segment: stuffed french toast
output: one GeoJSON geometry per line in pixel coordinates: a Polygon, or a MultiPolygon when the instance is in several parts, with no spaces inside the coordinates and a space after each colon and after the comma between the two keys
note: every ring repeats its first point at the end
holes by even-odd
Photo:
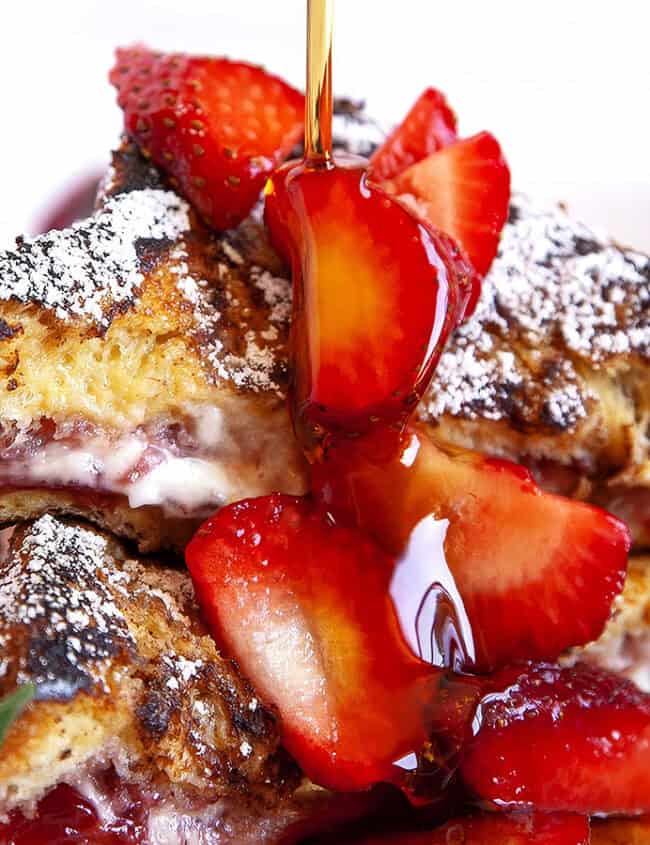
{"type": "MultiPolygon", "coordinates": [[[[649,259],[575,223],[563,209],[542,210],[510,189],[510,172],[499,142],[488,131],[464,139],[442,93],[428,88],[394,131],[384,133],[347,100],[332,123],[330,57],[309,63],[308,97],[252,64],[132,48],[119,50],[112,74],[126,130],[89,219],[18,243],[0,256],[0,521],[8,527],[0,574],[0,841],[17,845],[81,843],[299,843],[316,834],[340,842],[586,845],[644,833],[650,806],[650,694],[647,670],[649,573],[642,557],[627,559],[632,544],[645,545],[645,449],[643,388],[649,259]]],[[[310,41],[327,29],[311,18],[310,41]]]]}
{"type": "MultiPolygon", "coordinates": [[[[287,269],[270,244],[258,214],[224,234],[213,234],[133,144],[126,142],[114,154],[95,216],[72,229],[26,242],[0,258],[3,377],[0,412],[3,435],[0,513],[5,524],[50,510],[83,515],[150,550],[183,546],[200,520],[218,506],[238,498],[271,492],[302,493],[306,488],[305,463],[294,443],[287,409],[288,355],[291,291],[287,269]]],[[[646,544],[644,496],[647,454],[643,381],[648,351],[644,333],[650,289],[648,256],[620,247],[573,220],[563,209],[539,209],[524,197],[514,195],[496,259],[485,281],[476,313],[451,339],[418,414],[443,440],[528,464],[545,488],[601,504],[626,518],[638,546],[646,544]]],[[[371,151],[377,147],[378,127],[347,107],[336,125],[338,147],[371,151]]]]}

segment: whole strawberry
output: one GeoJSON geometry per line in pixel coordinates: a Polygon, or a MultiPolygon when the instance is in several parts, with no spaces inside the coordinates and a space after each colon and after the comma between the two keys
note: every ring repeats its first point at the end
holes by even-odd
{"type": "Polygon", "coordinates": [[[109,78],[118,91],[118,102],[124,112],[126,132],[136,140],[144,154],[170,175],[172,181],[206,219],[219,230],[233,227],[248,215],[258,198],[268,175],[288,155],[303,131],[304,98],[302,94],[262,68],[222,58],[196,57],[180,54],[162,54],[141,46],[116,50],[116,63],[109,78]]]}

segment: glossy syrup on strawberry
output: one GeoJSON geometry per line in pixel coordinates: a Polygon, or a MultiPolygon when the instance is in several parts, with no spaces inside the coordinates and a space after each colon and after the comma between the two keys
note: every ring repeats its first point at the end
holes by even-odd
{"type": "Polygon", "coordinates": [[[305,159],[275,170],[265,189],[265,219],[273,241],[292,269],[293,293],[291,405],[295,431],[312,466],[312,496],[301,499],[275,495],[228,505],[206,523],[188,546],[187,560],[199,600],[216,636],[281,717],[283,742],[309,777],[333,789],[362,789],[382,780],[397,783],[415,803],[435,800],[460,787],[459,771],[480,799],[485,789],[463,758],[467,750],[480,762],[491,754],[490,735],[477,717],[486,674],[521,659],[556,659],[563,650],[599,636],[623,582],[629,539],[625,526],[600,510],[543,493],[523,468],[439,443],[410,420],[420,397],[426,390],[447,337],[475,303],[481,278],[495,254],[509,198],[509,174],[497,143],[487,134],[458,142],[454,115],[438,92],[428,91],[372,161],[331,157],[331,0],[310,0],[305,159]]]}
{"type": "Polygon", "coordinates": [[[402,425],[427,387],[447,337],[457,324],[470,296],[471,270],[450,241],[368,178],[368,161],[353,157],[333,157],[331,149],[331,37],[332,31],[331,2],[312,0],[309,5],[307,99],[304,161],[288,163],[275,172],[266,187],[265,219],[273,242],[292,269],[294,303],[292,320],[293,414],[297,434],[310,449],[319,443],[324,433],[333,431],[360,432],[375,424],[402,425]]]}
{"type": "Polygon", "coordinates": [[[445,341],[457,323],[458,287],[455,269],[436,233],[366,178],[367,162],[352,158],[284,165],[267,185],[266,220],[274,242],[291,262],[294,297],[292,328],[294,421],[300,438],[309,445],[319,441],[324,432],[360,433],[377,424],[402,425],[427,387],[445,341]]]}

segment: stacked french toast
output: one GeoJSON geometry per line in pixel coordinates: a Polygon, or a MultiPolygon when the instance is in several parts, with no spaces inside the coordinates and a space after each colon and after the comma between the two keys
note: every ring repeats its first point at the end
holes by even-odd
{"type": "MultiPolygon", "coordinates": [[[[0,817],[14,825],[6,842],[297,842],[354,818],[378,813],[376,793],[322,788],[284,747],[281,710],[247,677],[240,656],[214,637],[182,558],[193,532],[214,512],[241,500],[279,494],[302,496],[310,489],[310,465],[293,431],[290,412],[292,275],[270,239],[259,202],[238,224],[221,229],[130,131],[114,153],[92,216],[65,229],[17,240],[15,249],[0,254],[0,520],[8,530],[0,574],[0,695],[10,697],[25,684],[34,688],[33,698],[8,726],[0,758],[0,817]],[[36,840],[33,818],[55,817],[74,808],[77,839],[45,825],[36,840]]],[[[642,553],[650,539],[650,481],[644,380],[650,354],[650,258],[576,222],[563,207],[541,209],[521,194],[510,197],[508,218],[473,313],[455,330],[417,407],[418,425],[452,453],[466,448],[524,465],[544,491],[604,507],[627,523],[635,546],[627,579],[600,638],[565,650],[559,668],[548,669],[540,684],[556,671],[558,686],[574,664],[617,674],[639,696],[650,691],[650,568],[642,553]]],[[[650,824],[641,819],[593,822],[590,835],[575,827],[566,840],[522,827],[523,834],[468,832],[468,839],[412,839],[418,841],[650,843],[650,824]]],[[[335,149],[370,157],[385,140],[384,132],[354,104],[341,102],[335,120],[335,149]]],[[[526,521],[510,525],[514,544],[527,545],[526,521]]],[[[591,600],[588,579],[580,572],[586,604],[591,600]]],[[[619,802],[622,813],[637,809],[633,799],[619,802]]],[[[480,796],[480,773],[472,784],[480,796]]]]}

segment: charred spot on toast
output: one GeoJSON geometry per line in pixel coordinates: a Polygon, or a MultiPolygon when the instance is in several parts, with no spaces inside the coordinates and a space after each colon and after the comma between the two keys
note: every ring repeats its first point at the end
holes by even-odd
{"type": "Polygon", "coordinates": [[[112,152],[110,166],[99,189],[97,200],[98,208],[102,205],[108,197],[149,188],[168,189],[169,185],[162,172],[143,157],[136,144],[125,136],[119,148],[112,152]]]}
{"type": "Polygon", "coordinates": [[[123,659],[131,654],[134,645],[125,621],[114,602],[102,569],[108,543],[98,535],[45,517],[39,521],[38,530],[18,529],[12,544],[13,553],[0,566],[0,593],[3,598],[0,608],[0,638],[5,656],[5,672],[0,685],[30,682],[36,685],[38,699],[69,700],[79,691],[105,686],[106,660],[123,659]]]}
{"type": "Polygon", "coordinates": [[[0,342],[9,339],[13,338],[16,333],[23,330],[20,326],[13,326],[9,325],[6,321],[0,318],[0,342]]]}

